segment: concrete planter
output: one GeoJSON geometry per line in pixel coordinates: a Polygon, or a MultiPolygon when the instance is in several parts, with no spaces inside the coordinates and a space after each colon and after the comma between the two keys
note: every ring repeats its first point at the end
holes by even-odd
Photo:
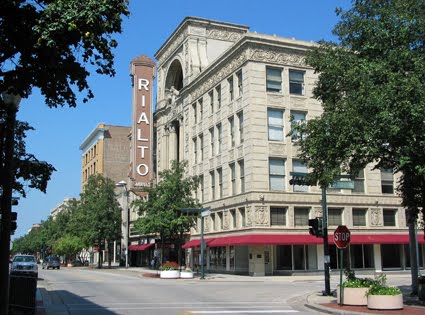
{"type": "Polygon", "coordinates": [[[180,271],[178,270],[164,270],[160,272],[160,278],[169,279],[175,279],[180,278],[180,271]]]}
{"type": "Polygon", "coordinates": [[[403,309],[403,298],[402,294],[397,294],[399,295],[369,295],[367,299],[367,306],[369,309],[384,310],[392,310],[403,309]]]}
{"type": "MultiPolygon", "coordinates": [[[[370,288],[343,288],[343,305],[364,306],[368,305],[367,304],[367,292],[370,288]]],[[[340,287],[338,287],[337,290],[337,303],[340,304],[340,287]]]]}
{"type": "Polygon", "coordinates": [[[181,271],[180,274],[180,278],[190,279],[193,278],[193,272],[181,271]]]}

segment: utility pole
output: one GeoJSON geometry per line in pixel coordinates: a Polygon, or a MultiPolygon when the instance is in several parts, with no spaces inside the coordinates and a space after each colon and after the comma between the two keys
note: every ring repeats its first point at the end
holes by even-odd
{"type": "Polygon", "coordinates": [[[16,120],[16,115],[21,97],[16,95],[12,95],[2,92],[1,106],[5,109],[4,139],[4,159],[0,165],[0,183],[2,190],[0,205],[1,210],[0,241],[0,315],[8,315],[9,297],[9,267],[11,223],[12,196],[13,192],[13,185],[15,177],[14,152],[14,144],[16,120]]]}
{"type": "Polygon", "coordinates": [[[331,295],[330,286],[330,273],[329,269],[330,263],[329,246],[328,241],[328,223],[327,208],[326,191],[326,187],[322,185],[322,200],[323,222],[323,234],[324,256],[324,262],[325,284],[325,288],[324,295],[328,296],[331,295]]]}

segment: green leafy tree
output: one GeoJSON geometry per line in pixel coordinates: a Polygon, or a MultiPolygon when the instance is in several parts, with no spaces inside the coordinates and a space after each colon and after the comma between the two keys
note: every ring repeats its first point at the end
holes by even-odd
{"type": "Polygon", "coordinates": [[[84,245],[82,241],[78,236],[68,235],[64,235],[54,243],[53,249],[54,253],[65,257],[65,262],[71,261],[71,262],[75,260],[76,259],[76,255],[84,248],[84,245]]]}
{"type": "MultiPolygon", "coordinates": [[[[146,199],[139,199],[134,201],[133,205],[137,210],[140,216],[133,227],[143,235],[159,235],[162,244],[161,248],[164,248],[164,244],[168,242],[172,243],[178,251],[178,262],[181,266],[182,252],[181,247],[184,243],[188,233],[195,224],[194,217],[181,212],[183,208],[200,208],[199,204],[193,195],[198,185],[199,181],[198,177],[193,177],[187,176],[185,172],[187,165],[186,161],[181,162],[173,161],[171,169],[165,170],[159,173],[159,182],[146,189],[148,196],[146,199]]],[[[163,261],[163,256],[160,260],[163,261]]]]}
{"type": "MultiPolygon", "coordinates": [[[[115,194],[115,185],[114,181],[99,174],[90,176],[82,194],[81,195],[81,212],[79,214],[80,218],[86,219],[86,230],[84,233],[84,238],[89,240],[91,244],[94,244],[95,240],[104,240],[108,244],[107,249],[108,251],[112,246],[112,242],[121,238],[121,209],[115,194]]],[[[109,267],[111,264],[111,252],[108,255],[108,259],[109,267]]],[[[99,269],[102,265],[101,259],[99,259],[99,269]]]]}
{"type": "MultiPolygon", "coordinates": [[[[339,37],[339,43],[323,42],[308,53],[307,61],[319,74],[319,79],[314,90],[314,96],[322,102],[324,111],[321,117],[309,120],[306,125],[300,125],[295,129],[303,135],[300,143],[300,155],[312,170],[311,178],[325,187],[338,175],[343,171],[354,175],[368,164],[372,164],[377,169],[392,169],[402,175],[398,187],[403,205],[407,210],[412,249],[415,245],[414,226],[420,206],[425,206],[425,48],[425,2],[421,0],[388,0],[384,1],[364,0],[355,0],[351,9],[346,11],[336,10],[341,19],[332,32],[339,37]]],[[[417,287],[417,269],[412,266],[412,286],[414,292],[417,287]]],[[[416,253],[411,253],[411,261],[416,262],[416,253]]]]}

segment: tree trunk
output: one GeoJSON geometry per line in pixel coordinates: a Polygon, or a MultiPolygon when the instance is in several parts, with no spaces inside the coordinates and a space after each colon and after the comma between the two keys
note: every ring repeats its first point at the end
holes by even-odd
{"type": "Polygon", "coordinates": [[[408,225],[409,229],[410,249],[411,274],[412,284],[412,290],[411,294],[413,295],[417,295],[418,293],[418,278],[417,251],[416,253],[417,245],[417,238],[415,230],[415,222],[409,222],[414,220],[409,220],[408,225]]]}

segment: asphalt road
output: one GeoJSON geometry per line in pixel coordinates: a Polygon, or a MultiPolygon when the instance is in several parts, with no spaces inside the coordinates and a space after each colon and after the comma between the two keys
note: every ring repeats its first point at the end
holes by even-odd
{"type": "Polygon", "coordinates": [[[58,315],[65,314],[100,314],[104,315],[121,314],[177,314],[181,315],[198,314],[310,314],[318,313],[304,306],[305,295],[313,291],[319,291],[323,289],[323,281],[317,279],[282,277],[255,280],[255,278],[246,277],[239,280],[233,278],[198,280],[200,279],[164,279],[143,277],[141,273],[119,270],[102,270],[83,268],[62,268],[58,270],[39,270],[38,287],[43,296],[45,313],[58,315]]]}

